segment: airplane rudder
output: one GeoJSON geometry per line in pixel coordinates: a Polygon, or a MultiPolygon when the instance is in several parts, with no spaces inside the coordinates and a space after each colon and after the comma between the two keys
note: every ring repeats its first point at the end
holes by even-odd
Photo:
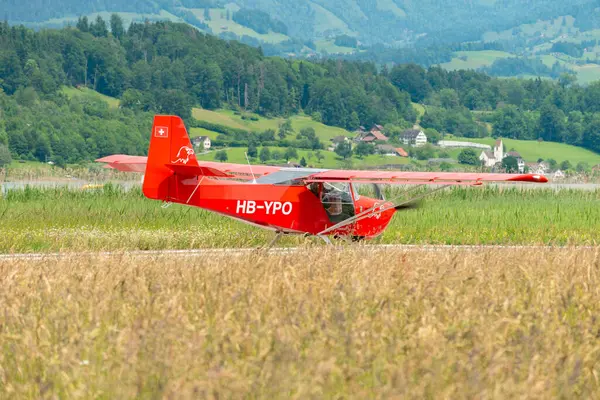
{"type": "Polygon", "coordinates": [[[174,132],[172,117],[167,115],[155,115],[154,117],[149,147],[147,163],[142,190],[145,196],[152,199],[164,200],[168,197],[169,187],[168,182],[173,173],[167,166],[170,162],[172,150],[173,130],[174,132]]]}
{"type": "Polygon", "coordinates": [[[172,130],[171,147],[171,157],[170,164],[183,164],[189,166],[196,166],[198,165],[193,145],[186,128],[183,120],[177,116],[171,116],[171,126],[172,130]]]}

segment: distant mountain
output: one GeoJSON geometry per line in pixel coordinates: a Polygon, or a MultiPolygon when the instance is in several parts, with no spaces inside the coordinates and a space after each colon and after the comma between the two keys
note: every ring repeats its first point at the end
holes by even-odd
{"type": "Polygon", "coordinates": [[[326,39],[345,34],[356,37],[362,44],[371,45],[377,43],[399,46],[410,44],[417,40],[433,43],[463,42],[480,39],[485,31],[500,31],[540,19],[550,19],[563,15],[584,15],[587,21],[599,21],[596,0],[495,0],[466,0],[459,2],[455,0],[329,0],[233,0],[229,2],[221,0],[99,0],[82,2],[77,0],[32,0],[25,2],[14,0],[0,0],[0,9],[8,21],[55,25],[64,22],[64,18],[100,12],[127,12],[131,18],[147,16],[162,16],[166,18],[183,18],[188,11],[200,21],[206,22],[204,9],[233,13],[241,9],[260,10],[284,24],[290,37],[306,40],[326,39]],[[589,16],[596,13],[596,19],[589,16]]]}
{"type": "Polygon", "coordinates": [[[35,29],[76,24],[79,17],[84,16],[91,20],[101,17],[108,22],[111,13],[118,12],[125,22],[167,20],[188,23],[203,31],[228,40],[235,40],[262,49],[264,54],[298,57],[333,56],[384,64],[412,62],[427,66],[440,64],[449,69],[465,68],[480,69],[497,76],[541,76],[556,78],[564,73],[575,73],[582,82],[590,82],[600,78],[600,47],[595,29],[600,28],[600,4],[598,0],[422,0],[109,0],[78,1],[73,0],[0,0],[1,15],[12,24],[22,23],[35,29]]]}

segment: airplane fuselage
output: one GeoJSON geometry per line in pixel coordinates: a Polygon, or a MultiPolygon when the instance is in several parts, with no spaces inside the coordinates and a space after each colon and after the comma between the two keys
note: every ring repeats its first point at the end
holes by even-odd
{"type": "MultiPolygon", "coordinates": [[[[186,179],[174,179],[170,180],[166,201],[198,207],[269,229],[290,233],[304,233],[314,235],[318,234],[338,223],[374,207],[367,217],[328,232],[329,235],[349,235],[359,237],[374,237],[380,235],[388,225],[394,213],[395,209],[380,210],[387,202],[357,195],[353,190],[340,193],[332,193],[327,198],[323,184],[317,184],[310,189],[305,185],[283,185],[263,184],[213,179],[208,177],[195,177],[186,179]]],[[[150,192],[147,197],[153,198],[150,192]]]]}

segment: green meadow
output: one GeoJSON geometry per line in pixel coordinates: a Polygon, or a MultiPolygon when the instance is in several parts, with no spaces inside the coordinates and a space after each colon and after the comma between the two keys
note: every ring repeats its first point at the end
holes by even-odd
{"type": "Polygon", "coordinates": [[[483,51],[459,51],[453,54],[456,56],[449,62],[441,64],[442,67],[449,70],[472,69],[477,69],[482,67],[489,66],[497,59],[502,58],[507,58],[513,56],[510,53],[501,51],[487,50],[483,51]]]}
{"type": "Polygon", "coordinates": [[[120,101],[116,98],[104,95],[98,92],[88,88],[83,87],[79,88],[64,86],[61,91],[70,98],[77,97],[84,97],[90,99],[96,100],[100,100],[106,102],[110,108],[119,108],[120,101]]]}
{"type": "MultiPolygon", "coordinates": [[[[32,189],[9,191],[5,197],[0,199],[0,253],[25,252],[154,249],[184,249],[222,247],[248,247],[264,245],[273,237],[272,233],[196,208],[174,204],[166,208],[161,208],[161,202],[148,200],[136,189],[126,192],[116,186],[108,185],[96,190],[32,189]]],[[[397,213],[386,232],[373,243],[408,244],[445,244],[466,245],[493,244],[518,245],[591,245],[600,243],[600,191],[581,191],[540,189],[532,190],[512,188],[462,188],[456,187],[428,197],[419,208],[397,213]]],[[[300,245],[307,242],[321,243],[312,239],[289,237],[282,241],[282,245],[300,245]]]]}
{"type": "MultiPolygon", "coordinates": [[[[574,164],[581,162],[586,162],[591,165],[595,165],[600,163],[600,155],[589,150],[583,148],[562,143],[550,142],[543,142],[509,139],[502,139],[503,143],[508,151],[512,149],[520,153],[523,158],[528,162],[536,162],[539,158],[546,159],[553,159],[560,163],[561,162],[567,160],[574,164]]],[[[470,142],[487,144],[493,146],[496,140],[490,137],[486,138],[467,138],[453,137],[446,140],[468,141],[470,142]]]]}
{"type": "MultiPolygon", "coordinates": [[[[280,124],[284,122],[285,118],[272,118],[260,117],[254,114],[243,114],[249,118],[243,119],[241,114],[237,114],[233,111],[229,110],[220,110],[216,111],[194,108],[192,112],[193,117],[200,120],[233,128],[244,129],[255,132],[261,132],[270,129],[277,131],[280,124]],[[249,119],[251,117],[257,120],[249,119]]],[[[314,121],[310,116],[302,115],[296,115],[289,118],[296,133],[305,128],[310,127],[314,129],[317,135],[323,142],[328,142],[332,137],[341,136],[353,137],[353,134],[342,128],[327,125],[314,121]]]]}

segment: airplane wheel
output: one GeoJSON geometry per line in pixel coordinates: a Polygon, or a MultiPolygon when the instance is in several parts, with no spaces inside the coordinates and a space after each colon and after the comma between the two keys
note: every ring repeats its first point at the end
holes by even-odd
{"type": "Polygon", "coordinates": [[[366,238],[363,236],[352,236],[352,241],[355,242],[360,242],[364,240],[366,238]]]}

